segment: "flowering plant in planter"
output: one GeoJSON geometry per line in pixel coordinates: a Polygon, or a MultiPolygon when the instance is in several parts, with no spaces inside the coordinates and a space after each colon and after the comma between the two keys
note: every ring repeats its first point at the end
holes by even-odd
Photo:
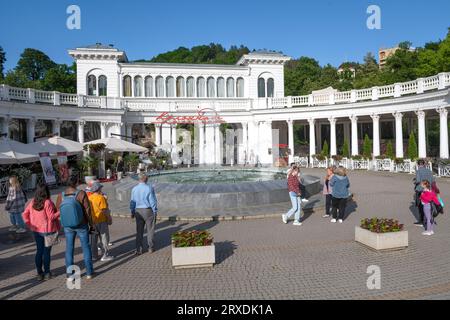
{"type": "Polygon", "coordinates": [[[314,154],[314,158],[318,160],[318,161],[322,161],[326,160],[326,156],[322,154],[316,154],[315,156],[314,154]]]}
{"type": "Polygon", "coordinates": [[[192,231],[181,231],[176,233],[172,235],[172,240],[174,247],[191,247],[208,246],[213,243],[213,238],[209,231],[202,231],[194,230],[192,231]]]}
{"type": "Polygon", "coordinates": [[[405,225],[401,224],[400,224],[398,220],[382,218],[369,218],[361,220],[361,228],[368,230],[375,233],[381,233],[398,232],[403,231],[405,225]]]}

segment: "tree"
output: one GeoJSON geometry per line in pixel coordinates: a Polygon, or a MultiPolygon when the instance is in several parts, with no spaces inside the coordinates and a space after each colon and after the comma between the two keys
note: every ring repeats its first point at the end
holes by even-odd
{"type": "Polygon", "coordinates": [[[412,131],[409,137],[408,150],[407,154],[409,159],[413,161],[418,158],[418,150],[416,141],[414,133],[412,131]]]}
{"type": "Polygon", "coordinates": [[[393,149],[392,141],[389,140],[387,144],[386,151],[386,155],[389,159],[393,159],[394,158],[394,154],[393,149]]]}
{"type": "Polygon", "coordinates": [[[0,80],[3,80],[4,78],[4,64],[6,61],[6,54],[1,46],[0,47],[0,80]]]}
{"type": "Polygon", "coordinates": [[[76,93],[76,78],[75,63],[70,67],[64,64],[60,64],[48,70],[42,82],[42,90],[55,91],[63,92],[68,93],[76,93]]]}
{"type": "Polygon", "coordinates": [[[344,141],[342,151],[343,156],[348,158],[350,157],[350,153],[349,142],[347,139],[344,139],[344,141]]]}
{"type": "Polygon", "coordinates": [[[52,68],[56,67],[56,63],[51,60],[46,54],[40,51],[35,49],[28,48],[23,51],[15,69],[18,72],[20,72],[26,76],[29,80],[33,81],[40,80],[44,79],[46,73],[52,68]]]}
{"type": "Polygon", "coordinates": [[[363,156],[368,159],[371,158],[372,152],[372,142],[367,134],[366,134],[364,138],[363,145],[363,156]]]}
{"type": "Polygon", "coordinates": [[[321,155],[324,155],[322,156],[328,157],[329,155],[329,146],[326,140],[325,140],[323,144],[322,149],[321,155]]]}

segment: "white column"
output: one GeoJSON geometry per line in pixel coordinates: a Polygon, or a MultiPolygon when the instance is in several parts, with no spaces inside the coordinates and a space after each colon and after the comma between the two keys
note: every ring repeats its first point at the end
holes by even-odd
{"type": "Polygon", "coordinates": [[[255,165],[256,163],[256,158],[259,152],[258,150],[259,138],[259,131],[258,122],[253,120],[248,123],[248,151],[247,160],[250,165],[255,165]]]}
{"type": "Polygon", "coordinates": [[[2,131],[1,131],[4,138],[9,138],[9,125],[11,118],[9,116],[5,116],[4,118],[3,116],[2,127],[2,131]]]}
{"type": "Polygon", "coordinates": [[[205,147],[204,145],[205,154],[204,152],[205,164],[209,165],[214,164],[215,158],[215,154],[214,133],[214,125],[212,124],[206,124],[205,127],[205,147]]]}
{"type": "Polygon", "coordinates": [[[176,148],[177,142],[177,138],[176,125],[172,125],[171,128],[171,142],[172,148],[176,148]]]}
{"type": "Polygon", "coordinates": [[[425,112],[421,110],[420,110],[416,112],[416,113],[418,117],[418,139],[419,145],[418,147],[419,151],[419,155],[418,153],[419,158],[426,158],[426,141],[425,120],[425,112]]]}
{"type": "Polygon", "coordinates": [[[352,135],[351,141],[352,149],[351,154],[353,155],[357,155],[359,154],[358,145],[358,131],[357,122],[358,118],[356,116],[352,116],[350,117],[351,123],[351,137],[352,135]]]}
{"type": "Polygon", "coordinates": [[[33,117],[33,118],[27,120],[27,143],[32,143],[34,142],[35,134],[35,130],[36,118],[33,117]]]}
{"type": "Polygon", "coordinates": [[[375,157],[380,156],[380,140],[379,121],[380,117],[381,116],[373,114],[375,115],[371,115],[371,117],[373,121],[373,156],[375,157]]]}
{"type": "Polygon", "coordinates": [[[198,125],[199,133],[199,164],[204,164],[205,162],[205,158],[204,151],[205,153],[204,146],[205,135],[204,132],[204,124],[202,123],[198,125]]]}
{"type": "Polygon", "coordinates": [[[309,127],[310,148],[309,155],[310,153],[310,163],[312,163],[312,158],[316,153],[316,148],[315,129],[315,119],[308,119],[309,127]]]}
{"type": "Polygon", "coordinates": [[[245,165],[248,161],[249,156],[248,151],[248,123],[244,122],[242,124],[242,163],[240,163],[245,165]]]}
{"type": "Polygon", "coordinates": [[[101,139],[104,139],[108,137],[107,134],[107,129],[108,123],[106,122],[102,122],[100,123],[101,131],[101,139]]]}
{"type": "Polygon", "coordinates": [[[54,121],[53,119],[52,126],[52,133],[58,136],[60,136],[60,128],[62,121],[59,119],[55,119],[54,121]]]}
{"type": "Polygon", "coordinates": [[[288,128],[288,143],[290,151],[291,151],[289,155],[289,164],[294,162],[294,150],[295,146],[294,141],[294,135],[293,120],[289,119],[291,120],[287,120],[288,128]]]}
{"type": "Polygon", "coordinates": [[[337,119],[333,117],[331,117],[329,118],[330,126],[330,155],[332,156],[337,155],[336,133],[336,125],[337,119]]]}
{"type": "Polygon", "coordinates": [[[215,164],[217,165],[221,165],[222,163],[222,142],[220,128],[220,124],[216,124],[215,127],[214,141],[215,149],[215,164]]]}
{"type": "Polygon", "coordinates": [[[448,159],[449,157],[449,153],[448,132],[448,110],[444,107],[437,109],[440,115],[440,158],[444,159],[448,159]]]}
{"type": "Polygon", "coordinates": [[[85,121],[79,121],[78,124],[78,142],[80,143],[84,143],[84,127],[86,123],[85,121]]]}
{"type": "Polygon", "coordinates": [[[166,149],[171,145],[171,129],[170,125],[166,124],[162,124],[161,135],[161,144],[166,150],[167,151],[171,151],[166,149]]]}
{"type": "Polygon", "coordinates": [[[155,145],[157,146],[161,145],[161,125],[159,124],[155,124],[155,145]]]}
{"type": "Polygon", "coordinates": [[[393,114],[395,118],[396,138],[396,157],[398,158],[402,158],[404,157],[403,144],[403,131],[402,124],[403,114],[399,112],[397,112],[393,114]]]}
{"type": "Polygon", "coordinates": [[[125,135],[130,138],[127,138],[127,141],[132,142],[133,142],[132,133],[133,124],[131,123],[127,123],[126,126],[126,131],[125,135]]]}

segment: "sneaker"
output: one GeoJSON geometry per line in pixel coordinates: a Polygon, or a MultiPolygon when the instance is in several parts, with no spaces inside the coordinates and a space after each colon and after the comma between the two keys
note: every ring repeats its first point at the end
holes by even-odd
{"type": "Polygon", "coordinates": [[[108,243],[109,248],[110,247],[114,245],[111,241],[110,243],[108,243]]]}
{"type": "Polygon", "coordinates": [[[44,275],[42,274],[38,274],[37,277],[38,282],[39,281],[43,281],[44,279],[44,275]]]}
{"type": "Polygon", "coordinates": [[[307,199],[301,199],[301,202],[303,203],[307,203],[310,201],[307,199]]]}
{"type": "Polygon", "coordinates": [[[44,275],[44,280],[49,280],[53,278],[53,276],[51,272],[44,275]]]}
{"type": "Polygon", "coordinates": [[[114,257],[108,255],[104,255],[101,259],[102,262],[106,261],[110,261],[114,259],[114,257]]]}
{"type": "Polygon", "coordinates": [[[20,228],[16,230],[16,233],[21,234],[25,233],[28,231],[24,228],[20,228]]]}
{"type": "Polygon", "coordinates": [[[88,280],[89,280],[93,279],[94,275],[92,273],[91,275],[87,275],[86,278],[88,280]]]}
{"type": "Polygon", "coordinates": [[[18,227],[14,225],[15,226],[11,226],[8,230],[10,232],[14,232],[18,230],[18,227]]]}
{"type": "Polygon", "coordinates": [[[282,220],[284,224],[287,224],[288,223],[287,218],[287,217],[284,213],[282,216],[282,220]]]}
{"type": "Polygon", "coordinates": [[[331,219],[331,223],[336,223],[337,222],[336,219],[331,219]]]}
{"type": "Polygon", "coordinates": [[[423,223],[421,222],[414,222],[414,225],[419,227],[423,227],[423,223]]]}
{"type": "Polygon", "coordinates": [[[294,221],[293,225],[296,226],[301,226],[302,224],[302,223],[298,221],[294,221]]]}
{"type": "Polygon", "coordinates": [[[338,223],[343,223],[343,221],[344,220],[340,219],[339,218],[338,223]]]}
{"type": "Polygon", "coordinates": [[[321,217],[325,218],[329,218],[331,216],[327,214],[326,214],[321,217]]]}
{"type": "Polygon", "coordinates": [[[434,234],[432,231],[424,231],[423,233],[422,231],[422,235],[429,236],[430,236],[434,234]]]}

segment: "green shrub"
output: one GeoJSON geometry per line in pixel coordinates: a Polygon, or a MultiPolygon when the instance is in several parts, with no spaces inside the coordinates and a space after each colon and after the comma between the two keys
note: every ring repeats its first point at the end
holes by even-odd
{"type": "Polygon", "coordinates": [[[349,141],[346,139],[344,139],[343,147],[342,149],[342,153],[344,157],[349,158],[350,156],[350,152],[349,141]]]}
{"type": "Polygon", "coordinates": [[[408,151],[407,154],[409,159],[413,161],[418,158],[418,149],[415,137],[414,132],[411,132],[409,139],[408,147],[408,151]]]}
{"type": "Polygon", "coordinates": [[[189,247],[208,246],[212,244],[213,238],[209,231],[201,231],[195,230],[193,231],[181,231],[176,233],[172,235],[172,242],[175,247],[189,247]]]}
{"type": "Polygon", "coordinates": [[[392,141],[388,141],[388,143],[386,149],[386,153],[385,153],[387,158],[392,159],[394,158],[394,154],[393,149],[392,141]]]}
{"type": "Polygon", "coordinates": [[[329,155],[329,146],[326,140],[325,140],[323,144],[322,149],[321,155],[325,156],[323,157],[328,157],[329,155]]]}
{"type": "Polygon", "coordinates": [[[368,159],[370,159],[372,154],[372,142],[367,134],[366,134],[364,138],[363,147],[363,156],[368,159]]]}

